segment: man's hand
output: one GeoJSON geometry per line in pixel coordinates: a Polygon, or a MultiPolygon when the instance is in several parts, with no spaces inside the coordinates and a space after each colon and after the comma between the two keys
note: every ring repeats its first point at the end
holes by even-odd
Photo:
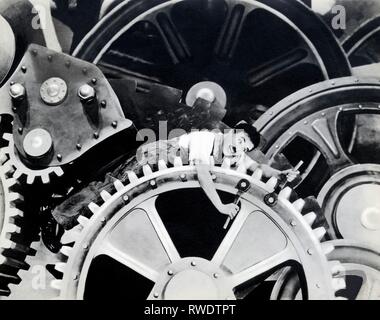
{"type": "Polygon", "coordinates": [[[219,209],[220,213],[227,215],[231,218],[231,221],[236,216],[240,209],[238,205],[233,203],[228,204],[224,205],[220,208],[219,209]]]}
{"type": "Polygon", "coordinates": [[[281,172],[282,174],[286,175],[288,182],[292,182],[293,181],[299,176],[300,172],[298,170],[290,169],[289,170],[285,170],[281,172]]]}

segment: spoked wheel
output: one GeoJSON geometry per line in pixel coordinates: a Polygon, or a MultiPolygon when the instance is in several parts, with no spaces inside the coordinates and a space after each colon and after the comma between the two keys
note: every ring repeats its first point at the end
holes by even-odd
{"type": "Polygon", "coordinates": [[[360,80],[356,78],[343,78],[329,81],[306,88],[283,100],[260,118],[255,125],[262,134],[267,143],[261,148],[271,160],[281,155],[285,155],[294,166],[302,159],[305,163],[301,170],[303,179],[297,188],[298,193],[304,195],[312,194],[319,197],[320,203],[326,211],[326,215],[331,224],[331,236],[343,236],[371,243],[375,247],[379,248],[379,225],[375,222],[380,218],[372,208],[379,208],[374,199],[369,199],[367,192],[373,193],[372,188],[377,188],[377,167],[366,164],[379,164],[377,153],[378,147],[379,127],[375,130],[371,123],[365,121],[370,114],[373,121],[378,121],[380,114],[380,84],[378,80],[360,80]],[[350,229],[349,234],[342,229],[350,229]]]}
{"type": "Polygon", "coordinates": [[[336,291],[344,287],[344,280],[339,273],[328,264],[325,255],[332,250],[331,246],[322,247],[319,241],[325,233],[324,228],[310,228],[317,215],[302,209],[305,203],[302,199],[296,199],[290,188],[284,189],[278,196],[278,201],[270,208],[264,202],[264,196],[272,191],[277,182],[274,177],[265,182],[260,179],[262,172],[257,170],[251,177],[225,168],[215,167],[212,171],[214,181],[225,202],[231,201],[236,193],[238,184],[243,178],[250,183],[251,189],[240,198],[241,210],[227,231],[222,228],[226,218],[216,211],[200,188],[194,167],[181,165],[177,158],[175,167],[169,168],[161,161],[155,173],[149,166],[144,166],[142,178],[132,172],[128,173],[129,183],[125,186],[119,181],[115,182],[115,193],[111,196],[107,191],[102,191],[103,204],[93,204],[88,205],[93,214],[89,219],[82,216],[77,220],[81,223],[62,238],[69,244],[63,247],[61,252],[68,257],[66,262],[58,263],[55,268],[63,273],[63,279],[53,281],[52,286],[60,290],[60,299],[96,299],[100,292],[108,292],[107,297],[116,296],[146,298],[154,300],[169,299],[234,299],[249,298],[259,284],[282,267],[291,265],[297,270],[301,280],[304,297],[311,299],[333,299],[336,291]],[[269,233],[272,241],[266,241],[269,233]]]}
{"type": "MultiPolygon", "coordinates": [[[[340,261],[344,267],[346,276],[346,288],[338,293],[339,296],[350,300],[380,300],[380,289],[379,285],[380,277],[380,253],[375,249],[370,247],[353,241],[341,240],[336,240],[328,243],[334,246],[334,250],[327,256],[331,260],[340,261]]],[[[281,274],[272,292],[272,299],[284,299],[288,300],[296,297],[301,298],[301,294],[299,284],[300,284],[296,274],[290,269],[286,269],[281,274]]]]}
{"type": "Polygon", "coordinates": [[[229,112],[225,119],[228,124],[233,124],[242,119],[257,119],[257,114],[289,94],[301,88],[325,79],[350,75],[350,66],[342,49],[331,32],[308,7],[298,1],[268,0],[255,1],[251,0],[156,0],[154,1],[125,1],[103,18],[74,51],[75,56],[98,64],[109,77],[132,78],[147,85],[145,81],[158,82],[183,90],[184,96],[194,94],[190,88],[200,83],[204,84],[206,89],[212,90],[214,83],[221,86],[226,93],[229,112]]]}
{"type": "Polygon", "coordinates": [[[379,43],[380,37],[380,16],[378,16],[369,20],[362,25],[349,37],[343,42],[343,46],[348,55],[350,61],[353,66],[360,66],[368,64],[380,62],[380,47],[379,43]]]}

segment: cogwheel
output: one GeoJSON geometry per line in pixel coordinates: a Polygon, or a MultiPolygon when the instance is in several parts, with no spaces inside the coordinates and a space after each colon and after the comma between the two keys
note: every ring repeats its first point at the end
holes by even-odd
{"type": "MultiPolygon", "coordinates": [[[[347,289],[338,292],[338,296],[343,299],[356,300],[380,300],[380,254],[375,248],[371,248],[368,244],[363,244],[353,241],[343,239],[325,242],[323,245],[333,247],[334,248],[327,256],[331,264],[335,264],[338,269],[343,266],[346,277],[347,289]]],[[[285,268],[282,272],[277,281],[273,289],[272,294],[272,299],[291,299],[295,297],[301,298],[299,277],[289,268],[285,268]]]]}
{"type": "Polygon", "coordinates": [[[13,178],[20,180],[21,177],[26,177],[26,184],[33,184],[37,177],[41,179],[42,183],[48,184],[52,175],[55,175],[59,177],[63,175],[63,171],[61,167],[50,167],[42,169],[31,169],[21,162],[17,155],[17,151],[15,150],[13,138],[12,134],[4,133],[3,138],[9,142],[8,146],[0,149],[0,158],[3,163],[9,163],[13,169],[13,178]]]}
{"type": "Polygon", "coordinates": [[[20,269],[28,270],[29,266],[25,261],[26,255],[35,255],[35,250],[29,247],[31,241],[27,238],[30,236],[25,233],[25,225],[26,225],[22,208],[23,197],[18,193],[19,187],[18,181],[10,176],[13,171],[11,165],[0,158],[0,296],[8,296],[10,293],[9,284],[19,284],[21,280],[17,274],[20,269]]]}
{"type": "Polygon", "coordinates": [[[239,299],[247,297],[257,284],[288,264],[297,265],[302,274],[302,289],[308,299],[334,299],[337,290],[344,288],[345,282],[334,264],[332,269],[325,255],[331,251],[331,247],[322,247],[320,241],[326,232],[324,228],[311,229],[316,216],[313,212],[304,212],[305,200],[295,198],[294,192],[288,187],[281,191],[276,202],[270,207],[263,202],[266,194],[273,193],[278,179],[263,180],[260,168],[250,175],[231,170],[226,162],[220,167],[213,167],[211,171],[215,186],[222,195],[236,196],[238,184],[242,181],[249,181],[250,189],[240,197],[241,210],[227,231],[214,243],[219,230],[223,230],[225,216],[220,214],[205,198],[203,203],[195,166],[182,165],[182,158],[177,158],[170,169],[162,159],[155,167],[144,166],[140,177],[134,172],[129,172],[127,184],[116,179],[114,183],[115,194],[102,190],[100,202],[88,204],[92,217],[79,216],[79,224],[64,234],[61,252],[67,259],[54,265],[56,270],[62,272],[63,278],[52,281],[51,286],[60,291],[59,299],[91,299],[92,288],[99,295],[99,287],[110,285],[122,286],[120,290],[116,289],[107,291],[128,294],[133,290],[132,297],[139,296],[153,300],[170,299],[239,299]],[[123,277],[116,276],[115,264],[108,275],[104,277],[108,265],[115,263],[125,272],[135,272],[123,286],[123,277]],[[205,237],[190,236],[194,223],[196,231],[205,226],[211,214],[211,229],[205,228],[205,237]],[[148,282],[149,286],[131,284],[130,279],[141,279],[148,282]],[[191,192],[199,192],[194,202],[191,198],[191,192]],[[101,269],[97,268],[101,262],[108,261],[101,269]],[[94,270],[100,270],[101,274],[95,277],[94,270]],[[187,212],[197,207],[201,203],[198,211],[187,212]],[[210,246],[210,252],[204,250],[210,246]],[[195,219],[200,212],[200,219],[195,219]]]}

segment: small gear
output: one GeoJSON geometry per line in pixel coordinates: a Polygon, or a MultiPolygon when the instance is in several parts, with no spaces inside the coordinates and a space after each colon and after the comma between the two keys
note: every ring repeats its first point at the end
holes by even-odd
{"type": "Polygon", "coordinates": [[[209,259],[199,255],[185,254],[174,239],[173,235],[158,210],[157,203],[162,195],[166,195],[168,200],[176,198],[169,192],[188,191],[200,188],[195,167],[182,164],[181,157],[174,160],[174,167],[169,168],[163,160],[158,161],[156,173],[148,164],[142,168],[143,176],[139,177],[135,172],[128,172],[128,182],[125,186],[119,179],[114,182],[116,193],[112,195],[104,189],[101,193],[102,204],[90,203],[89,208],[92,213],[91,217],[79,216],[77,226],[66,232],[62,239],[64,245],[60,252],[68,259],[55,264],[55,269],[63,274],[63,278],[55,280],[51,283],[52,287],[60,291],[59,299],[83,299],[88,296],[87,287],[91,287],[89,279],[90,270],[96,259],[104,255],[119,262],[154,283],[145,296],[152,300],[169,299],[240,299],[247,296],[247,285],[253,281],[262,281],[262,277],[276,271],[290,261],[300,266],[305,276],[304,291],[309,299],[334,299],[336,291],[345,288],[345,282],[336,266],[340,263],[328,263],[326,256],[333,249],[330,245],[322,248],[320,241],[327,231],[323,228],[311,229],[316,217],[316,213],[303,211],[305,200],[295,198],[294,192],[288,187],[279,192],[277,203],[270,208],[263,201],[266,194],[273,192],[278,181],[274,177],[264,182],[262,170],[258,169],[251,176],[231,170],[226,162],[220,167],[213,167],[211,171],[217,190],[235,195],[238,183],[244,178],[250,182],[251,188],[241,196],[241,210],[209,259]],[[265,237],[269,232],[273,240],[269,248],[265,237]]]}
{"type": "MultiPolygon", "coordinates": [[[[330,252],[327,256],[330,261],[339,261],[345,272],[347,286],[346,290],[339,291],[337,295],[344,299],[357,300],[380,300],[380,253],[375,249],[357,242],[341,239],[343,240],[335,240],[324,243],[324,245],[334,246],[334,250],[330,252]]],[[[286,268],[279,277],[272,292],[272,299],[293,299],[294,297],[301,298],[299,278],[291,268],[286,268]]]]}
{"type": "Polygon", "coordinates": [[[17,274],[20,269],[26,270],[30,267],[25,261],[26,256],[35,254],[35,250],[30,247],[30,238],[28,233],[25,233],[26,223],[22,209],[23,198],[18,192],[20,186],[17,180],[12,177],[13,168],[2,158],[0,161],[0,296],[8,296],[10,293],[9,284],[19,284],[21,280],[17,274]]]}
{"type": "Polygon", "coordinates": [[[43,184],[48,184],[50,181],[53,175],[61,177],[64,173],[61,167],[49,167],[41,169],[33,169],[28,167],[23,163],[20,160],[17,155],[17,151],[15,150],[13,138],[12,134],[4,133],[3,138],[9,142],[8,146],[0,149],[0,159],[2,159],[3,163],[9,163],[14,170],[13,174],[13,178],[18,180],[23,177],[26,177],[26,184],[33,184],[36,180],[36,178],[40,178],[43,184]]]}

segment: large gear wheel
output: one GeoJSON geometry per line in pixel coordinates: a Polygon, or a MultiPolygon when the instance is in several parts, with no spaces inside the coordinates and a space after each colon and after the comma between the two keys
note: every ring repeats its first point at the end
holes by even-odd
{"type": "Polygon", "coordinates": [[[219,213],[202,198],[195,167],[182,165],[181,158],[177,158],[174,167],[169,168],[162,159],[158,164],[158,170],[154,172],[148,164],[142,168],[143,175],[139,177],[133,172],[129,172],[126,186],[117,179],[114,183],[114,195],[102,190],[102,203],[88,205],[93,215],[86,217],[82,215],[78,219],[79,224],[64,235],[61,252],[68,259],[55,265],[56,270],[63,273],[63,278],[52,281],[52,286],[60,291],[60,299],[90,299],[97,296],[104,285],[122,286],[106,292],[146,297],[153,300],[170,299],[238,299],[248,297],[254,287],[283,266],[289,264],[298,266],[303,279],[303,291],[309,299],[334,299],[337,290],[344,288],[345,284],[338,262],[328,263],[325,255],[333,249],[330,245],[322,248],[320,242],[326,231],[323,227],[311,229],[316,215],[303,209],[305,201],[297,198],[289,187],[282,190],[278,196],[273,194],[278,179],[263,180],[261,169],[256,170],[252,176],[236,172],[225,165],[211,169],[216,187],[221,194],[232,196],[237,193],[239,182],[244,180],[250,183],[250,189],[240,197],[241,210],[228,230],[224,232],[218,241],[212,241],[223,228],[225,217],[219,213]],[[196,228],[207,225],[207,219],[211,219],[213,228],[206,228],[206,236],[200,241],[196,233],[192,238],[192,223],[196,228]],[[264,199],[269,193],[278,199],[271,207],[265,204],[264,199]],[[132,277],[118,275],[117,267],[127,274],[133,269],[132,277]],[[194,203],[191,197],[193,192],[200,191],[194,203]],[[135,279],[140,279],[143,284],[130,284],[135,279]],[[199,205],[200,215],[193,211],[199,205]],[[267,241],[267,234],[271,234],[271,243],[267,241]],[[101,271],[102,276],[96,274],[101,271]]]}
{"type": "Polygon", "coordinates": [[[20,186],[17,180],[12,177],[13,170],[9,163],[2,156],[0,159],[0,296],[8,296],[11,292],[8,286],[10,284],[19,284],[21,280],[17,274],[20,269],[26,270],[30,267],[25,261],[26,256],[35,254],[35,250],[30,247],[29,233],[25,233],[26,223],[22,209],[23,197],[19,194],[20,186]]]}
{"type": "MultiPolygon", "coordinates": [[[[341,262],[345,270],[347,288],[339,292],[340,297],[351,300],[380,300],[380,254],[377,250],[366,245],[360,244],[354,241],[342,240],[336,240],[327,242],[334,246],[334,250],[328,254],[328,259],[341,262]]],[[[272,294],[272,299],[291,299],[298,295],[299,299],[299,281],[296,275],[290,269],[286,269],[280,275],[273,289],[272,294]]]]}
{"type": "Polygon", "coordinates": [[[26,184],[31,184],[35,183],[38,179],[44,184],[48,184],[51,180],[52,176],[61,177],[64,173],[61,167],[51,167],[40,169],[36,169],[30,168],[23,163],[19,158],[17,154],[17,150],[15,148],[12,134],[6,133],[2,137],[9,142],[8,146],[0,149],[0,158],[4,159],[4,163],[8,163],[13,169],[12,177],[18,180],[22,179],[26,179],[26,184]]]}
{"type": "Polygon", "coordinates": [[[190,97],[198,95],[192,89],[197,88],[213,90],[216,84],[223,89],[214,92],[217,100],[226,103],[228,112],[225,119],[228,125],[232,125],[241,120],[252,121],[267,108],[289,94],[303,87],[326,79],[351,75],[351,69],[346,57],[336,39],[326,25],[306,6],[301,1],[267,0],[180,0],[158,0],[150,1],[141,0],[137,1],[123,1],[100,20],[73,52],[74,56],[95,63],[111,78],[119,78],[132,79],[148,87],[157,82],[180,89],[184,94],[183,101],[193,101],[190,97]],[[187,19],[190,14],[194,19],[187,19]]]}
{"type": "Polygon", "coordinates": [[[378,125],[380,110],[380,84],[378,79],[363,79],[348,77],[324,82],[299,91],[280,102],[260,118],[255,124],[265,141],[261,148],[271,162],[280,156],[286,156],[294,166],[302,159],[305,163],[301,171],[302,179],[296,190],[300,195],[311,194],[319,198],[320,203],[330,223],[330,235],[334,238],[347,237],[380,248],[379,236],[380,224],[380,210],[375,197],[369,197],[378,187],[378,169],[371,164],[379,164],[377,153],[380,134],[378,125]],[[342,215],[342,205],[349,209],[342,215]],[[349,234],[342,230],[349,228],[349,234]]]}

